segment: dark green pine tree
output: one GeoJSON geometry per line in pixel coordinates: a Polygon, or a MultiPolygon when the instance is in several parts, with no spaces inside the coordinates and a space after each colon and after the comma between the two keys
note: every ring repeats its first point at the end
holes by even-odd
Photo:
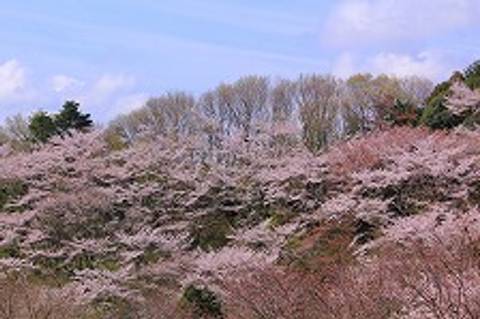
{"type": "Polygon", "coordinates": [[[33,138],[34,142],[39,143],[45,143],[53,136],[57,134],[57,128],[54,121],[51,116],[50,116],[45,112],[41,111],[36,113],[30,118],[29,129],[33,138]]]}
{"type": "Polygon", "coordinates": [[[465,73],[465,81],[468,86],[472,89],[475,89],[480,88],[480,60],[477,60],[468,67],[467,68],[464,73],[465,73]]]}
{"type": "Polygon", "coordinates": [[[71,130],[85,131],[93,126],[93,122],[90,118],[90,114],[85,114],[81,113],[79,109],[80,105],[77,101],[67,101],[62,107],[61,111],[55,116],[55,124],[58,130],[61,135],[66,134],[70,135],[71,130]]]}

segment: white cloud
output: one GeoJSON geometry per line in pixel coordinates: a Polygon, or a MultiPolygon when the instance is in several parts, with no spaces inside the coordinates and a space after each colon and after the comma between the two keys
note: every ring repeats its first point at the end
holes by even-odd
{"type": "Polygon", "coordinates": [[[143,95],[133,93],[136,82],[133,76],[122,74],[104,74],[94,80],[83,88],[74,98],[82,104],[86,106],[86,110],[96,118],[102,120],[107,120],[122,112],[128,112],[128,110],[136,108],[144,99],[143,95]]]}
{"type": "Polygon", "coordinates": [[[25,87],[26,81],[25,69],[21,66],[19,62],[15,60],[10,60],[0,65],[0,98],[3,99],[9,98],[17,93],[25,87]]]}
{"type": "Polygon", "coordinates": [[[93,87],[93,92],[101,96],[108,96],[120,90],[128,88],[134,85],[135,81],[133,77],[128,76],[120,74],[116,75],[107,74],[100,77],[95,83],[93,87]]]}
{"type": "Polygon", "coordinates": [[[83,82],[75,78],[64,75],[56,75],[52,77],[51,82],[53,90],[58,93],[70,90],[76,88],[80,88],[84,86],[83,82]]]}
{"type": "Polygon", "coordinates": [[[432,53],[424,52],[414,56],[401,54],[387,53],[382,53],[375,56],[370,62],[372,70],[375,73],[393,74],[399,76],[405,76],[418,75],[432,79],[436,79],[444,75],[444,72],[447,72],[444,63],[441,58],[432,53]]]}
{"type": "Polygon", "coordinates": [[[92,113],[95,119],[106,121],[121,113],[127,113],[142,106],[149,96],[136,90],[136,81],[134,77],[124,74],[104,74],[88,81],[63,74],[52,75],[40,78],[31,78],[36,80],[28,81],[26,69],[16,60],[10,60],[0,65],[0,103],[10,106],[1,110],[0,115],[0,126],[5,117],[20,112],[27,115],[40,106],[52,112],[67,99],[72,99],[80,102],[85,111],[92,113]]]}
{"type": "Polygon", "coordinates": [[[327,43],[342,46],[355,46],[359,44],[367,44],[377,41],[385,41],[403,39],[422,38],[467,26],[476,23],[480,9],[479,0],[355,0],[342,0],[334,8],[327,20],[324,32],[324,38],[327,43]]]}
{"type": "Polygon", "coordinates": [[[356,69],[353,53],[352,55],[350,52],[343,52],[334,63],[332,71],[333,74],[337,76],[342,78],[346,78],[353,74],[358,72],[359,70],[356,69]]]}
{"type": "Polygon", "coordinates": [[[434,52],[425,51],[415,55],[402,54],[385,52],[380,53],[373,56],[362,59],[359,58],[352,53],[348,52],[341,54],[333,66],[332,73],[340,77],[345,78],[356,73],[362,73],[366,72],[374,74],[384,74],[400,76],[401,77],[415,75],[422,76],[434,80],[438,80],[448,77],[454,68],[453,64],[448,57],[434,52]]]}
{"type": "Polygon", "coordinates": [[[119,98],[116,103],[115,112],[119,114],[125,114],[140,108],[145,105],[145,104],[149,97],[149,95],[144,93],[136,93],[138,94],[133,94],[125,96],[119,98]]]}

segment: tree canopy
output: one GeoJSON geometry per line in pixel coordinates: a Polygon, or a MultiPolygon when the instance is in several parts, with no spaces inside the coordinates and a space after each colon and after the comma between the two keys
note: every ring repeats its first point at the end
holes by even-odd
{"type": "Polygon", "coordinates": [[[47,113],[43,111],[39,111],[30,118],[29,129],[32,135],[33,140],[38,143],[45,143],[53,136],[57,133],[57,128],[54,119],[47,113]]]}
{"type": "Polygon", "coordinates": [[[79,109],[80,105],[77,101],[67,101],[62,107],[61,111],[55,116],[54,121],[58,131],[61,134],[70,134],[70,130],[76,130],[83,131],[93,126],[93,122],[90,118],[90,114],[85,114],[81,113],[79,109]]]}

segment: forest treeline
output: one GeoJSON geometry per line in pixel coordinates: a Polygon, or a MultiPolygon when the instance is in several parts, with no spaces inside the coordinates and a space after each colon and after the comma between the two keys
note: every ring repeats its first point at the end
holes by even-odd
{"type": "MultiPolygon", "coordinates": [[[[243,77],[232,83],[224,83],[198,96],[182,91],[169,92],[149,99],[144,106],[128,114],[118,116],[106,127],[104,136],[112,149],[118,150],[143,140],[161,136],[174,139],[193,138],[201,140],[209,151],[222,148],[223,144],[235,138],[240,139],[248,144],[260,135],[268,135],[272,142],[301,143],[312,152],[321,151],[333,142],[387,126],[396,125],[425,125],[434,129],[451,128],[463,123],[473,125],[478,121],[476,111],[471,108],[460,115],[448,108],[447,98],[451,93],[453,83],[461,83],[472,90],[480,87],[480,61],[476,61],[462,72],[455,72],[452,78],[435,86],[430,80],[416,76],[400,77],[383,75],[357,74],[345,80],[329,75],[301,75],[296,80],[282,79],[272,79],[268,77],[253,75],[243,77]]],[[[54,136],[63,136],[77,130],[83,131],[94,127],[89,114],[82,113],[77,102],[67,101],[56,115],[40,111],[27,118],[20,114],[6,119],[4,126],[0,128],[0,145],[7,145],[14,151],[34,149],[54,136]]]]}

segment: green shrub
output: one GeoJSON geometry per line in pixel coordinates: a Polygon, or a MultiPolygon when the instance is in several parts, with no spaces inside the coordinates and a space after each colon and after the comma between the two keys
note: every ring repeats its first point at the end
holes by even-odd
{"type": "Polygon", "coordinates": [[[5,246],[0,246],[0,259],[5,258],[17,258],[21,257],[21,253],[20,248],[17,243],[13,243],[5,246]]]}
{"type": "Polygon", "coordinates": [[[445,96],[437,96],[431,100],[431,102],[424,110],[420,122],[425,125],[433,129],[451,129],[459,125],[463,122],[463,118],[457,115],[451,113],[445,106],[445,96]]]}
{"type": "Polygon", "coordinates": [[[32,263],[36,267],[33,280],[37,281],[39,283],[55,286],[62,286],[72,280],[76,271],[99,269],[105,271],[114,272],[120,270],[120,263],[117,257],[113,255],[102,255],[89,252],[83,252],[76,255],[71,259],[66,256],[36,256],[32,263]]]}
{"type": "Polygon", "coordinates": [[[142,311],[140,306],[124,297],[113,295],[103,295],[91,301],[93,302],[89,306],[90,308],[88,312],[84,314],[83,318],[90,319],[111,318],[134,319],[145,318],[141,314],[142,311]]]}
{"type": "Polygon", "coordinates": [[[471,89],[475,89],[480,88],[480,60],[478,60],[470,65],[470,66],[466,68],[465,72],[465,82],[471,89]]]}
{"type": "Polygon", "coordinates": [[[270,217],[269,220],[269,226],[273,228],[279,227],[284,225],[291,221],[296,215],[290,211],[283,209],[277,209],[272,212],[270,217]]]}
{"type": "Polygon", "coordinates": [[[228,236],[231,232],[232,227],[231,224],[226,217],[213,215],[204,218],[197,223],[194,223],[190,230],[191,248],[196,248],[198,247],[205,251],[216,250],[221,248],[228,244],[230,240],[228,236]]]}
{"type": "Polygon", "coordinates": [[[120,151],[128,147],[128,145],[120,134],[115,131],[111,129],[107,129],[104,134],[103,138],[107,146],[110,151],[120,151]]]}
{"type": "Polygon", "coordinates": [[[207,316],[215,318],[223,318],[222,308],[220,299],[218,298],[216,294],[207,288],[198,288],[193,285],[190,285],[185,289],[182,300],[184,304],[193,308],[193,313],[196,318],[203,318],[207,316]]]}
{"type": "Polygon", "coordinates": [[[61,194],[48,206],[43,208],[36,217],[42,230],[56,243],[66,240],[93,238],[101,238],[110,236],[120,227],[121,223],[125,218],[126,205],[121,202],[115,202],[111,195],[96,191],[89,190],[84,192],[78,192],[74,194],[61,194]]]}
{"type": "Polygon", "coordinates": [[[394,104],[387,112],[385,116],[385,120],[392,125],[399,126],[409,125],[410,126],[417,126],[420,118],[422,114],[422,110],[414,104],[409,101],[405,101],[397,99],[394,104]]]}
{"type": "Polygon", "coordinates": [[[5,180],[0,180],[0,210],[4,208],[10,201],[17,199],[27,194],[28,190],[28,186],[23,182],[17,179],[7,179],[5,180]]]}
{"type": "Polygon", "coordinates": [[[452,85],[448,80],[437,85],[434,89],[430,96],[427,98],[426,103],[429,107],[429,105],[435,104],[434,100],[439,98],[442,99],[444,98],[450,89],[452,85]]]}
{"type": "Polygon", "coordinates": [[[161,258],[167,258],[171,257],[171,256],[170,252],[166,251],[163,250],[157,247],[153,244],[149,244],[144,250],[143,254],[137,257],[135,261],[137,265],[148,265],[157,263],[161,258]]]}

